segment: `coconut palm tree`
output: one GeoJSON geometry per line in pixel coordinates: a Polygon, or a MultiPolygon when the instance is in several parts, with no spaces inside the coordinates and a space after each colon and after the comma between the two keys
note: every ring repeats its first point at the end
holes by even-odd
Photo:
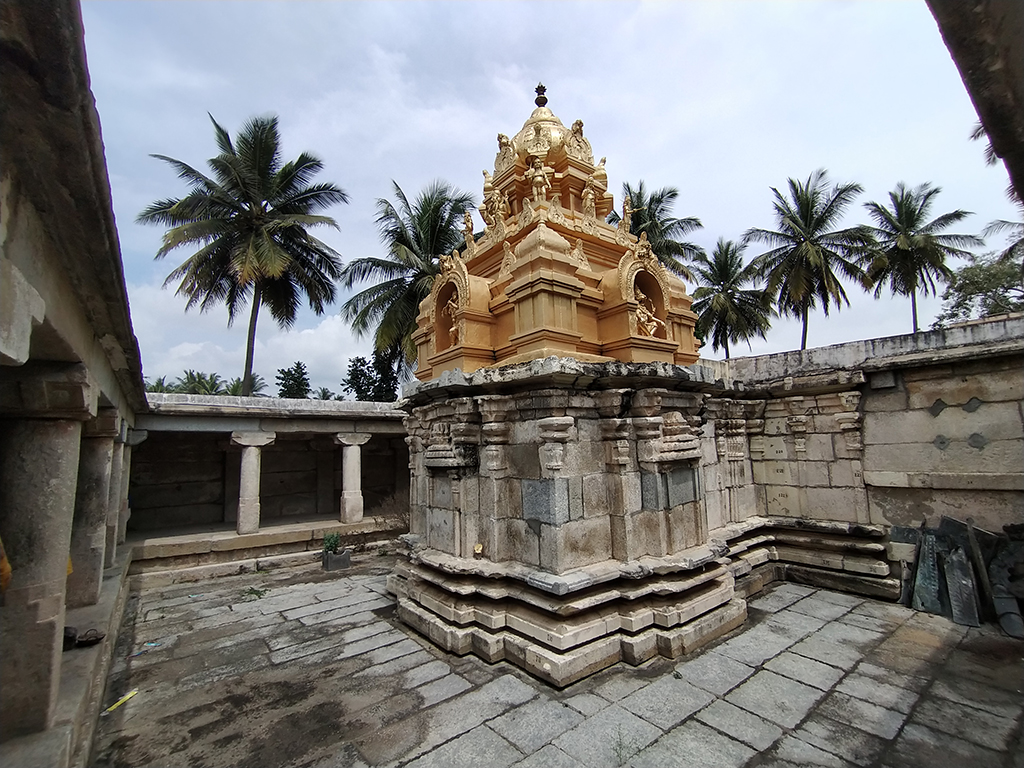
{"type": "Polygon", "coordinates": [[[339,254],[307,231],[314,226],[338,227],[334,219],[318,213],[335,204],[347,202],[347,193],[330,183],[308,183],[324,167],[321,161],[305,151],[293,161],[282,163],[277,117],[255,117],[246,122],[233,143],[230,134],[212,118],[219,155],[209,160],[211,177],[180,161],[160,154],[152,156],[170,164],[190,187],[185,197],[159,200],[147,207],[137,218],[138,223],[168,226],[156,258],[161,259],[179,246],[197,250],[169,274],[164,285],[180,279],[177,293],[187,297],[186,310],[198,306],[202,312],[223,301],[228,307],[228,326],[247,302],[251,304],[243,381],[243,396],[252,393],[252,364],[258,313],[265,304],[281,328],[293,326],[302,295],[318,316],[335,297],[334,281],[341,273],[339,254]]]}
{"type": "Polygon", "coordinates": [[[226,382],[216,373],[207,374],[203,372],[198,372],[190,369],[185,371],[182,377],[178,378],[174,386],[174,391],[183,394],[216,395],[226,394],[226,382]]]}
{"type": "Polygon", "coordinates": [[[748,341],[755,337],[764,338],[774,314],[767,292],[752,287],[757,278],[757,270],[750,265],[744,265],[743,254],[745,246],[720,238],[710,258],[703,253],[697,257],[693,271],[700,286],[694,292],[692,310],[698,314],[696,332],[699,337],[710,341],[713,349],[724,348],[726,360],[730,358],[730,342],[748,341]]]}
{"type": "Polygon", "coordinates": [[[155,393],[175,393],[175,385],[167,382],[167,376],[161,376],[151,382],[147,379],[144,379],[145,391],[155,393]]]}
{"type": "Polygon", "coordinates": [[[392,181],[397,204],[383,198],[377,201],[377,227],[388,254],[381,257],[363,257],[353,260],[342,271],[341,278],[346,289],[367,281],[373,284],[348,300],[342,307],[342,313],[358,335],[374,332],[376,349],[383,351],[398,347],[403,354],[397,356],[401,367],[411,366],[417,354],[412,338],[420,302],[429,295],[439,269],[438,256],[464,246],[463,213],[474,208],[474,197],[439,179],[424,189],[411,204],[399,185],[392,181]]]}
{"type": "Polygon", "coordinates": [[[959,209],[928,220],[931,208],[941,189],[926,183],[911,189],[901,182],[889,194],[890,206],[870,201],[864,205],[876,225],[873,229],[876,245],[867,257],[867,277],[874,289],[876,299],[887,284],[893,294],[911,297],[913,332],[918,333],[917,294],[936,294],[935,280],[947,282],[953,273],[945,261],[951,257],[966,257],[971,253],[963,248],[983,246],[985,241],[975,235],[943,234],[944,230],[972,214],[959,209]]]}
{"type": "Polygon", "coordinates": [[[1015,262],[1024,258],[1024,203],[1018,203],[1020,221],[995,220],[989,223],[982,232],[983,237],[987,238],[997,234],[1007,233],[1008,237],[1008,247],[997,256],[1001,260],[1015,262]]]}
{"type": "MultiPolygon", "coordinates": [[[[680,194],[675,187],[666,187],[648,192],[642,179],[635,188],[624,182],[622,190],[623,199],[628,199],[633,212],[630,221],[630,233],[638,237],[645,232],[653,251],[666,268],[688,280],[694,280],[685,263],[695,259],[704,252],[698,245],[680,240],[691,232],[703,227],[701,221],[697,217],[676,218],[671,215],[671,210],[680,194]]],[[[621,215],[612,210],[607,219],[609,224],[618,225],[621,219],[621,215]]]]}
{"type": "Polygon", "coordinates": [[[830,185],[826,169],[818,169],[804,182],[790,178],[788,182],[789,199],[773,187],[776,230],[751,228],[744,235],[744,242],[756,241],[767,244],[772,249],[755,258],[752,264],[766,283],[766,289],[781,314],[800,318],[802,322],[801,349],[806,349],[809,312],[820,304],[827,317],[833,303],[837,308],[850,302],[837,273],[864,285],[865,275],[859,264],[872,242],[870,229],[863,226],[841,229],[837,228],[845,211],[862,190],[860,185],[853,183],[830,185]]]}
{"type": "MultiPolygon", "coordinates": [[[[265,391],[267,387],[267,383],[261,375],[253,373],[251,381],[251,391],[250,396],[255,397],[266,397],[265,391]]],[[[243,381],[241,377],[236,377],[227,382],[225,386],[224,394],[232,396],[242,396],[243,386],[243,381]]]]}

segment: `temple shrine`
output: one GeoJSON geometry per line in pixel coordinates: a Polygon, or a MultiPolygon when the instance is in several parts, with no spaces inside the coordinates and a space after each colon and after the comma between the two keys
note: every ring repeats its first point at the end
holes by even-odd
{"type": "Polygon", "coordinates": [[[411,474],[409,554],[388,579],[402,620],[450,652],[512,662],[561,687],[623,659],[636,665],[656,654],[677,657],[740,625],[746,616],[745,600],[734,592],[734,574],[720,562],[722,547],[710,544],[699,470],[703,396],[685,366],[698,360],[691,301],[681,281],[661,265],[645,235],[633,236],[628,199],[616,227],[605,222],[613,206],[603,157],[597,164],[579,119],[568,130],[546,105],[543,85],[537,88],[536,108],[513,139],[500,133],[493,172],[484,171],[483,237],[475,237],[471,215],[466,215],[464,251],[442,255],[433,290],[421,304],[416,334],[419,383],[407,388],[405,404],[411,474]]]}

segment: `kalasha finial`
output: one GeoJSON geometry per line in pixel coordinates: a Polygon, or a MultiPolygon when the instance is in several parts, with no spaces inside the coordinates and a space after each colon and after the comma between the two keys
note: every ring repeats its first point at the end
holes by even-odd
{"type": "Polygon", "coordinates": [[[547,103],[548,99],[545,95],[546,91],[546,87],[541,83],[539,83],[535,90],[537,94],[537,98],[535,100],[535,104],[539,107],[544,107],[547,103]]]}

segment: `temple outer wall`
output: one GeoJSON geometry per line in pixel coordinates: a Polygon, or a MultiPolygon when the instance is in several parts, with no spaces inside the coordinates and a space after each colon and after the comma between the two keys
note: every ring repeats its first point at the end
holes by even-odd
{"type": "Polygon", "coordinates": [[[710,374],[730,387],[730,402],[765,403],[763,423],[743,423],[747,455],[741,457],[735,440],[730,460],[728,431],[741,429],[722,408],[709,408],[702,458],[710,529],[756,516],[782,516],[852,523],[916,527],[945,515],[961,519],[972,517],[979,526],[996,531],[1024,516],[1024,316],[1009,317],[936,331],[843,344],[797,352],[707,363],[710,374]]]}

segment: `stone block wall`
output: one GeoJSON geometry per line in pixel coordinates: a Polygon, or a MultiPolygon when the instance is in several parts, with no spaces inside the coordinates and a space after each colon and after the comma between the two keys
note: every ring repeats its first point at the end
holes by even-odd
{"type": "Polygon", "coordinates": [[[705,435],[715,435],[714,448],[707,441],[703,448],[709,524],[713,529],[756,515],[855,524],[918,526],[946,515],[962,520],[972,516],[979,526],[998,531],[1003,525],[1024,520],[1024,318],[1018,316],[943,330],[784,354],[732,360],[718,371],[733,390],[707,402],[705,435]],[[748,403],[763,403],[763,423],[738,421],[736,397],[748,403]],[[722,432],[746,435],[750,461],[742,455],[741,439],[722,432]],[[752,491],[757,498],[735,504],[736,495],[752,491]]]}
{"type": "Polygon", "coordinates": [[[701,499],[703,484],[698,468],[700,394],[652,390],[607,389],[594,393],[559,387],[516,394],[456,398],[414,408],[406,423],[412,452],[411,532],[421,537],[426,547],[461,559],[482,555],[495,562],[516,562],[555,574],[612,560],[623,562],[673,555],[706,542],[707,524],[701,499]]]}
{"type": "Polygon", "coordinates": [[[964,361],[872,374],[864,393],[864,471],[871,522],[917,527],[923,519],[936,520],[943,514],[960,519],[972,517],[979,526],[997,531],[1005,524],[1024,520],[1024,359],[1020,356],[964,361]]]}

